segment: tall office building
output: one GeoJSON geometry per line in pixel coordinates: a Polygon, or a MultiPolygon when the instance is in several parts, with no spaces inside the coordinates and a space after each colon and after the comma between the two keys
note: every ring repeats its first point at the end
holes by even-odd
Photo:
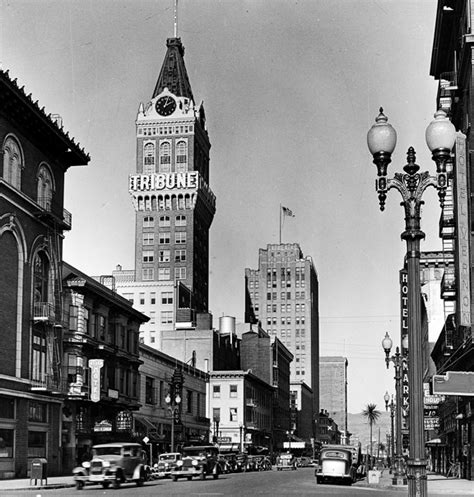
{"type": "Polygon", "coordinates": [[[347,388],[348,380],[347,371],[348,363],[347,358],[340,356],[330,356],[326,357],[320,357],[319,361],[320,371],[320,405],[337,424],[340,431],[347,435],[347,388]]]}
{"type": "Polygon", "coordinates": [[[318,301],[319,285],[316,271],[311,257],[304,257],[299,244],[269,244],[266,249],[259,249],[258,269],[245,269],[245,283],[246,289],[245,318],[246,322],[254,323],[259,322],[270,336],[277,337],[294,355],[290,373],[291,381],[304,381],[313,391],[313,415],[319,413],[319,306],[318,301]]]}
{"type": "Polygon", "coordinates": [[[137,308],[152,318],[143,330],[142,341],[150,346],[160,348],[162,330],[173,330],[177,321],[192,323],[195,319],[195,312],[208,312],[209,248],[209,231],[215,211],[215,197],[209,186],[209,154],[210,146],[203,104],[196,104],[193,96],[184,61],[184,49],[180,37],[167,39],[167,50],[159,76],[150,100],[140,104],[136,121],[137,152],[136,157],[136,173],[129,177],[129,187],[136,213],[135,256],[135,271],[124,271],[120,268],[113,272],[117,290],[132,301],[137,308]]]}

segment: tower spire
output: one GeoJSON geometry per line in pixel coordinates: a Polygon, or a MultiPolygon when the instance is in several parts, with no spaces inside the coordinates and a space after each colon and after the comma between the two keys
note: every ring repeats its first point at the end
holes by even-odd
{"type": "Polygon", "coordinates": [[[174,0],[174,38],[177,38],[178,36],[178,0],[174,0]]]}

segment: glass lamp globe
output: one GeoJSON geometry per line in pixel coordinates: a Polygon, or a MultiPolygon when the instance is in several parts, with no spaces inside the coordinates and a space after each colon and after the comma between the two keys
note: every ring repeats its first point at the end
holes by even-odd
{"type": "Polygon", "coordinates": [[[392,347],[393,343],[392,340],[389,335],[387,331],[386,334],[383,340],[382,341],[382,345],[385,351],[390,351],[392,347]]]}
{"type": "Polygon", "coordinates": [[[451,150],[454,146],[456,134],[456,130],[454,126],[448,118],[446,112],[440,109],[434,115],[434,119],[427,127],[425,135],[427,145],[431,152],[442,149],[451,150]]]}
{"type": "Polygon", "coordinates": [[[395,129],[388,122],[388,118],[383,113],[383,109],[380,107],[380,114],[375,118],[375,123],[369,130],[367,136],[367,141],[368,147],[372,155],[375,155],[379,153],[384,153],[391,155],[396,147],[397,135],[395,129]]]}

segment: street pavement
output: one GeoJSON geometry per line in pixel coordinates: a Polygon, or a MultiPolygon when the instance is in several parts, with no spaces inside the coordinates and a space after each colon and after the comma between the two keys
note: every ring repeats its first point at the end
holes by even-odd
{"type": "MultiPolygon", "coordinates": [[[[72,476],[61,476],[59,477],[51,477],[46,480],[15,479],[5,480],[0,480],[0,496],[5,497],[15,496],[16,491],[35,490],[42,490],[42,496],[45,495],[44,490],[51,490],[74,487],[74,482],[72,476]]],[[[467,496],[474,495],[474,482],[465,479],[447,478],[441,475],[435,474],[428,474],[428,489],[429,495],[437,495],[467,496]]],[[[376,490],[387,490],[394,491],[403,495],[407,495],[407,486],[392,486],[392,477],[387,469],[381,475],[378,483],[370,483],[365,479],[358,482],[351,487],[362,490],[364,488],[376,490]]],[[[307,473],[311,468],[307,468],[302,470],[307,473]]]]}

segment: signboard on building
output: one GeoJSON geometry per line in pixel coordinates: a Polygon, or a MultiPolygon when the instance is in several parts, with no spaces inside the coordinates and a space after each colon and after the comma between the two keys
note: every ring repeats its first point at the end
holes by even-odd
{"type": "MultiPolygon", "coordinates": [[[[400,290],[400,316],[401,332],[400,334],[401,340],[402,345],[405,337],[408,337],[409,327],[408,322],[409,318],[408,307],[408,273],[406,269],[402,269],[399,274],[400,290]]],[[[403,359],[401,369],[401,386],[402,408],[402,428],[407,430],[408,426],[409,391],[408,364],[407,360],[403,359]]],[[[407,350],[401,346],[401,355],[406,358],[407,350]]]]}
{"type": "Polygon", "coordinates": [[[129,180],[129,189],[131,192],[136,191],[151,191],[181,189],[197,189],[199,185],[199,174],[196,170],[192,172],[174,173],[146,174],[130,175],[129,180]]]}
{"type": "Polygon", "coordinates": [[[103,367],[104,361],[103,359],[91,359],[87,362],[91,371],[91,398],[90,396],[92,402],[97,402],[100,400],[101,380],[101,376],[100,369],[103,367]]]}
{"type": "Polygon", "coordinates": [[[469,247],[470,231],[468,215],[468,194],[467,171],[466,148],[466,137],[462,133],[458,132],[456,137],[455,148],[455,180],[454,185],[455,189],[456,209],[455,207],[456,225],[456,276],[458,296],[457,301],[457,322],[459,326],[470,327],[471,323],[470,312],[471,312],[470,283],[470,256],[469,247]]]}
{"type": "Polygon", "coordinates": [[[445,375],[434,375],[432,380],[433,384],[433,392],[446,395],[474,396],[474,372],[451,372],[446,373],[445,375]]]}

